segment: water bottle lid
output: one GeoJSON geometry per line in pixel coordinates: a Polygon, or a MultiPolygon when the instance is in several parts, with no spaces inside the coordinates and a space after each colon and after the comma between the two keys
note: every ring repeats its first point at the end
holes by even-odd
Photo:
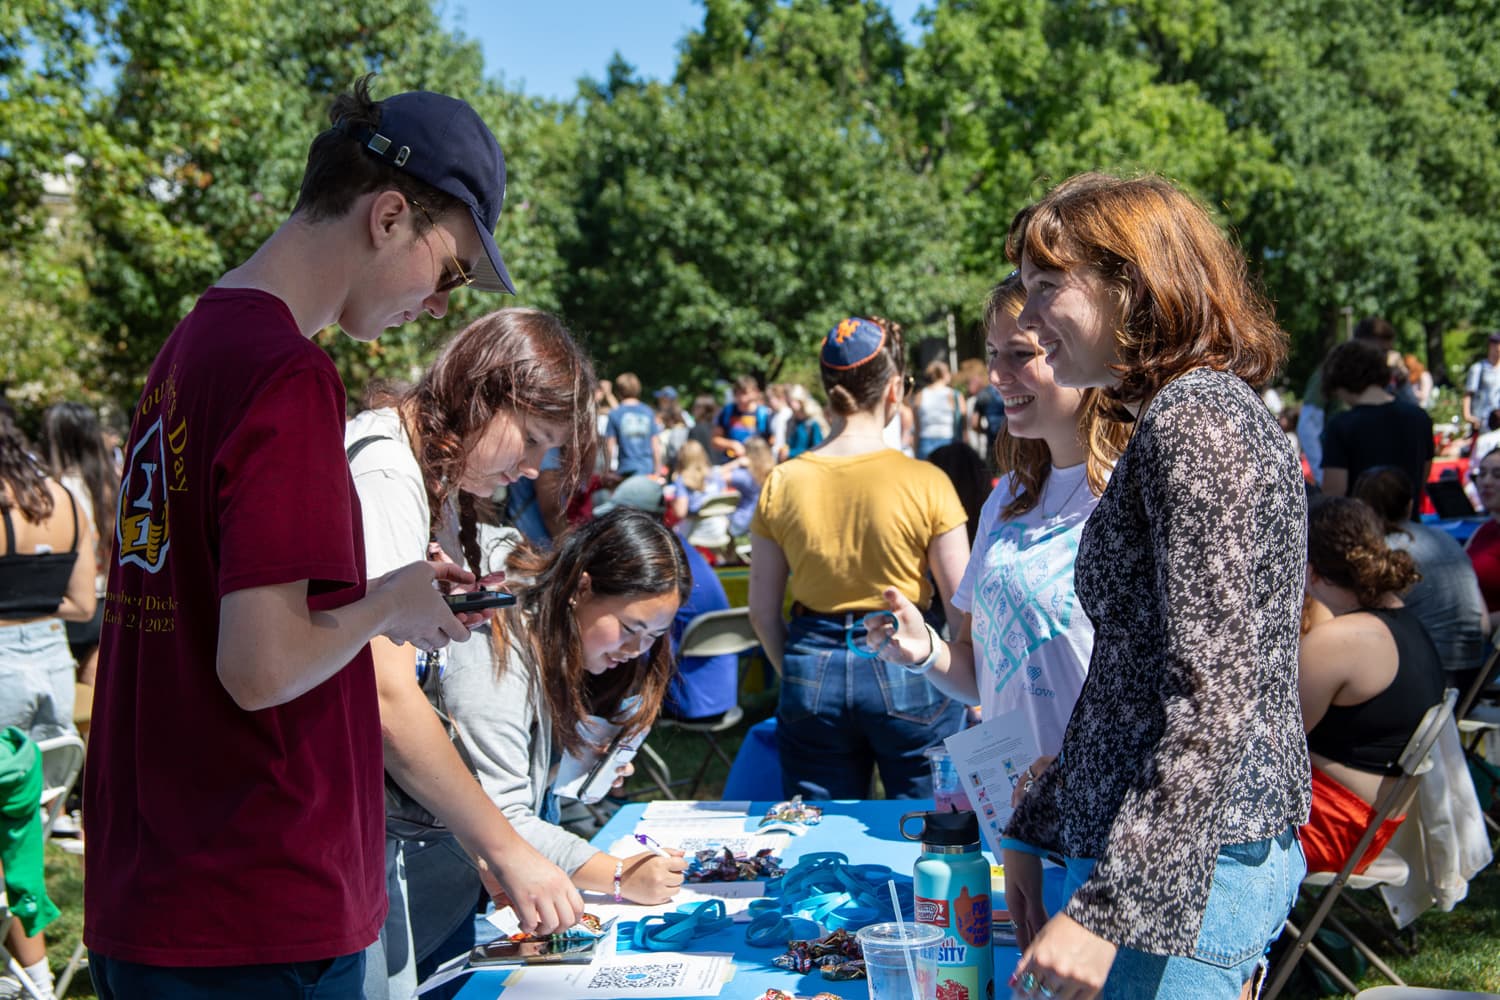
{"type": "Polygon", "coordinates": [[[974,812],[965,810],[941,812],[937,811],[926,813],[922,841],[924,845],[955,847],[979,846],[980,832],[977,817],[974,812]]]}

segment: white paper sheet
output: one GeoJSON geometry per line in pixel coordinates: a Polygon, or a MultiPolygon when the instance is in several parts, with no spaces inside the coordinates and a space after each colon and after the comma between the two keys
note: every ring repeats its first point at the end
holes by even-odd
{"type": "Polygon", "coordinates": [[[751,802],[747,800],[726,801],[656,800],[649,803],[643,813],[643,820],[725,818],[731,816],[741,819],[748,818],[751,802]]]}
{"type": "Polygon", "coordinates": [[[556,1000],[561,997],[606,999],[626,996],[634,998],[717,997],[733,974],[732,956],[725,954],[694,954],[663,952],[647,956],[632,956],[627,959],[598,960],[589,966],[559,967],[531,967],[518,970],[505,981],[504,1000],[556,1000]]]}
{"type": "Polygon", "coordinates": [[[972,728],[956,734],[945,741],[964,789],[974,807],[986,847],[998,857],[1001,851],[1000,842],[1004,828],[1013,812],[1010,795],[1017,782],[1024,780],[1026,770],[1040,754],[1029,724],[1021,712],[1016,711],[995,716],[972,728]]]}

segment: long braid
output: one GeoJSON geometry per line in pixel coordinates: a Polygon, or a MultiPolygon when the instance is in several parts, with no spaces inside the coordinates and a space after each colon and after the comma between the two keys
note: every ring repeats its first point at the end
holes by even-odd
{"type": "Polygon", "coordinates": [[[478,542],[476,506],[474,496],[459,489],[458,494],[459,528],[459,542],[461,551],[470,571],[477,577],[484,574],[481,551],[478,542]]]}

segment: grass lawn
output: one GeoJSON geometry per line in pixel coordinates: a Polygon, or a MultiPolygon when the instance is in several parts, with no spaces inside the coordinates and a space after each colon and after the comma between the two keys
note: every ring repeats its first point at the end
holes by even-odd
{"type": "MultiPolygon", "coordinates": [[[[1413,958],[1388,958],[1396,971],[1414,986],[1500,993],[1500,874],[1492,864],[1471,883],[1469,897],[1451,913],[1428,912],[1416,924],[1419,949],[1413,958]]],[[[60,974],[78,941],[81,929],[82,859],[48,845],[47,868],[49,890],[64,914],[47,931],[50,957],[54,970],[60,974]]],[[[698,735],[679,731],[658,733],[650,742],[666,761],[674,779],[691,777],[706,751],[698,735]]],[[[721,735],[719,740],[732,758],[747,728],[771,711],[765,696],[746,698],[746,718],[734,729],[721,735]]],[[[728,772],[716,759],[709,769],[700,797],[708,800],[719,796],[728,772]]],[[[68,997],[95,997],[86,971],[77,976],[68,997]]],[[[1290,1000],[1311,1000],[1317,993],[1290,989],[1282,995],[1290,1000]]],[[[1367,974],[1360,982],[1361,988],[1384,985],[1378,974],[1367,974]]],[[[1367,895],[1378,908],[1378,897],[1367,895]]],[[[632,784],[632,790],[648,786],[632,784]]]]}

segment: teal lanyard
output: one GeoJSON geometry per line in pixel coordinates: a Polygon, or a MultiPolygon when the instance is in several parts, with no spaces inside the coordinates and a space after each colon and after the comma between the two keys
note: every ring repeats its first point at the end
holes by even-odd
{"type": "Polygon", "coordinates": [[[635,923],[631,936],[632,949],[642,951],[681,951],[695,939],[727,929],[732,921],[727,917],[725,905],[721,900],[712,899],[696,904],[686,904],[677,911],[643,918],[635,923]]]}
{"type": "Polygon", "coordinates": [[[781,878],[766,883],[767,898],[755,900],[749,906],[752,919],[746,935],[747,944],[758,947],[785,946],[788,940],[813,939],[838,928],[853,931],[875,922],[894,920],[886,882],[895,879],[903,910],[910,920],[912,901],[910,878],[893,874],[890,868],[880,865],[850,865],[846,855],[834,851],[806,855],[781,878]]]}

